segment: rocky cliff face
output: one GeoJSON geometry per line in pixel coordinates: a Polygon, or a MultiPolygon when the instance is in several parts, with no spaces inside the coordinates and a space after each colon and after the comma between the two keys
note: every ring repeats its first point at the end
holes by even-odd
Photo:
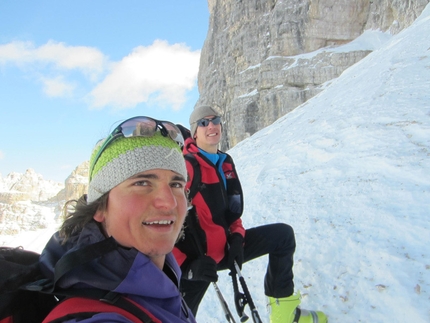
{"type": "Polygon", "coordinates": [[[198,84],[200,93],[199,103],[207,103],[217,105],[224,114],[224,136],[221,149],[226,150],[257,131],[267,126],[323,90],[325,84],[338,76],[346,69],[367,55],[371,50],[351,50],[340,52],[332,49],[350,42],[363,34],[366,30],[377,29],[394,34],[409,26],[424,9],[429,0],[288,0],[208,0],[210,19],[208,33],[201,55],[198,84]],[[313,52],[311,56],[302,55],[313,52]],[[317,52],[323,48],[327,50],[317,52]]]}
{"type": "Polygon", "coordinates": [[[89,161],[85,161],[78,166],[74,170],[65,181],[65,185],[63,190],[62,190],[53,198],[57,201],[66,201],[74,199],[77,199],[84,194],[87,193],[88,187],[88,181],[89,161]]]}
{"type": "Polygon", "coordinates": [[[4,178],[0,177],[0,235],[10,235],[25,231],[48,227],[47,225],[58,218],[64,205],[67,200],[79,198],[81,195],[87,192],[88,180],[88,162],[84,162],[76,168],[66,180],[64,184],[58,183],[52,181],[44,180],[41,175],[30,169],[23,174],[17,173],[11,173],[4,178]]]}

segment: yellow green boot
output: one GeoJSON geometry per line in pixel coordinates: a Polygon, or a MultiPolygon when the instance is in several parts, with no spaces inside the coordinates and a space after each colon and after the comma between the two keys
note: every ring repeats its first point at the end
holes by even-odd
{"type": "Polygon", "coordinates": [[[311,311],[299,308],[298,306],[300,303],[300,292],[297,293],[285,298],[278,298],[268,297],[269,305],[268,303],[270,314],[270,323],[327,323],[327,319],[326,315],[322,312],[318,311],[311,311]]]}

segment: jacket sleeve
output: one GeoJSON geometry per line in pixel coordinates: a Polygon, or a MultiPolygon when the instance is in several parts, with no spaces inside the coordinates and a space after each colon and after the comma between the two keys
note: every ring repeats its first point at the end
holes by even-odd
{"type": "Polygon", "coordinates": [[[242,235],[243,238],[245,235],[245,229],[243,226],[241,218],[240,218],[236,220],[230,225],[230,233],[238,233],[242,235]]]}

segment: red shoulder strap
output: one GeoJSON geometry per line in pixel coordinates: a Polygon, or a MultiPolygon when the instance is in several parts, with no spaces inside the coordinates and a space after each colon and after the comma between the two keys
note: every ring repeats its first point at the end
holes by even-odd
{"type": "MultiPolygon", "coordinates": [[[[94,299],[90,299],[81,297],[73,297],[67,299],[63,301],[54,308],[47,316],[42,323],[48,323],[52,321],[68,315],[74,314],[85,313],[89,314],[94,313],[94,314],[101,313],[117,313],[125,317],[131,321],[138,323],[142,323],[142,320],[137,317],[126,310],[114,305],[94,299]]],[[[126,300],[133,304],[149,316],[150,319],[155,323],[163,323],[147,310],[137,303],[129,299],[126,300]]]]}

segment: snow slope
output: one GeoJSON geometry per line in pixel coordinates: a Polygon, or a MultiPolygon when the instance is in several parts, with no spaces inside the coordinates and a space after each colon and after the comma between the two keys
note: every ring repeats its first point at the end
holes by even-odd
{"type": "MultiPolygon", "coordinates": [[[[430,322],[430,63],[430,6],[427,7],[420,18],[409,28],[391,39],[380,48],[346,71],[323,92],[273,124],[240,143],[229,151],[234,159],[243,185],[246,206],[243,220],[246,228],[273,222],[286,222],[295,229],[297,244],[294,270],[296,287],[303,295],[302,308],[320,309],[327,313],[330,322],[430,322]]],[[[262,319],[268,322],[263,286],[263,278],[267,261],[265,257],[244,265],[243,273],[262,319]]],[[[212,287],[201,304],[198,322],[223,322],[223,317],[212,287]]],[[[227,273],[221,273],[220,287],[225,297],[232,302],[231,282],[227,273]]]]}

